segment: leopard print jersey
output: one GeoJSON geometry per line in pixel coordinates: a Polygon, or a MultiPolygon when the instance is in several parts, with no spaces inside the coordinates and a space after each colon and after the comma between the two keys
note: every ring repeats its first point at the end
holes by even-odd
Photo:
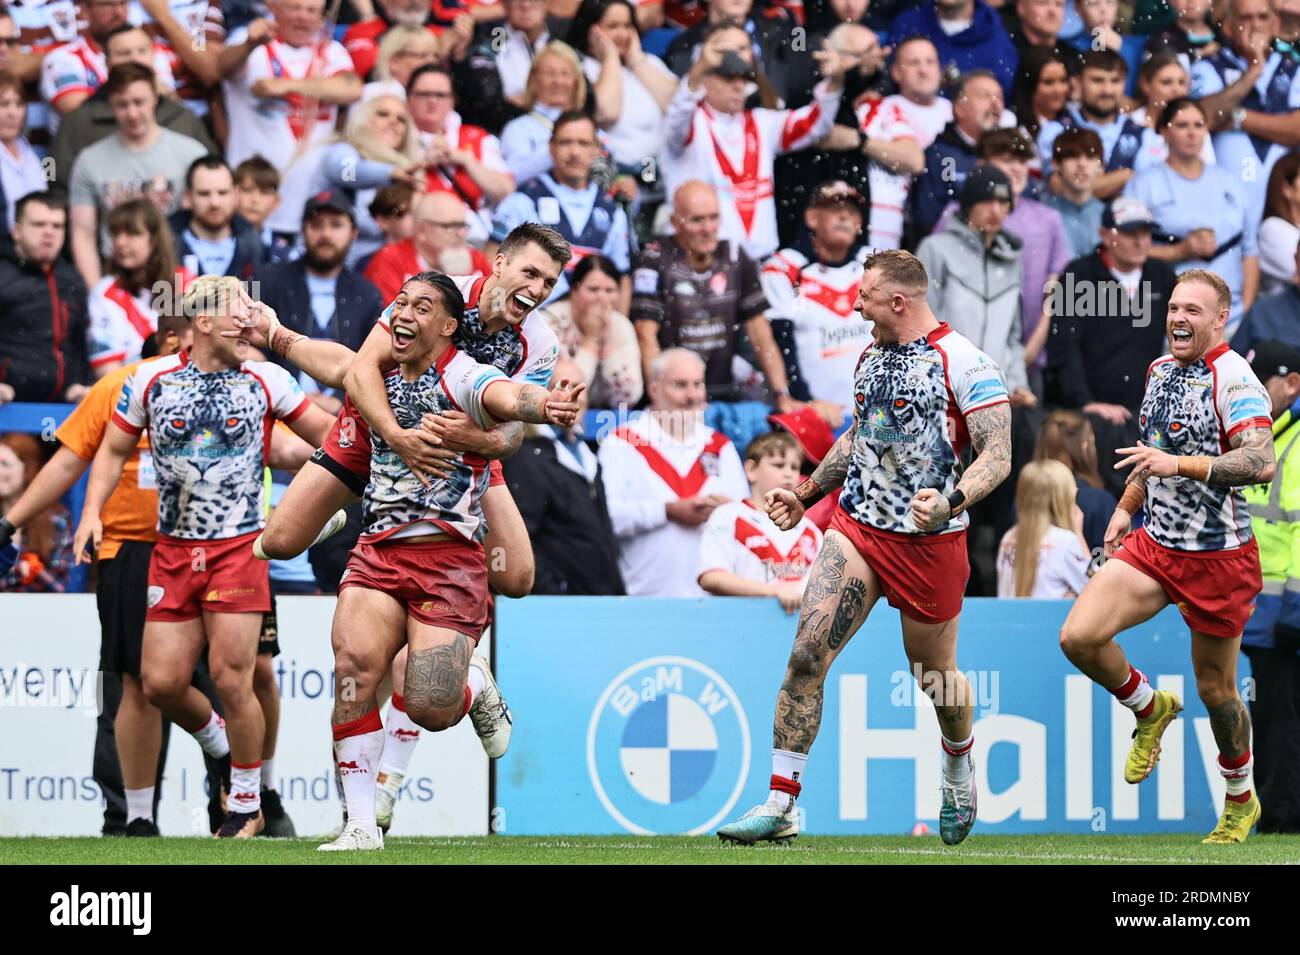
{"type": "MultiPolygon", "coordinates": [[[[1229,436],[1246,427],[1271,427],[1270,404],[1266,392],[1242,356],[1228,350],[1226,343],[1189,366],[1181,366],[1169,355],[1151,364],[1138,422],[1141,442],[1175,455],[1217,456],[1230,449],[1229,436]]],[[[1147,533],[1160,545],[1180,550],[1205,551],[1234,548],[1248,542],[1252,535],[1248,508],[1241,489],[1214,486],[1186,478],[1149,478],[1144,520],[1147,533]]]]}
{"type": "MultiPolygon", "coordinates": [[[[935,488],[945,495],[953,491],[961,475],[960,453],[969,441],[963,420],[967,413],[1008,400],[1005,385],[996,365],[965,338],[943,325],[925,337],[903,345],[870,345],[863,353],[855,373],[855,413],[853,451],[840,504],[855,520],[874,528],[898,533],[921,534],[910,516],[910,501],[921,488],[935,488]]],[[[967,519],[962,513],[940,531],[961,530],[967,519]]]]}

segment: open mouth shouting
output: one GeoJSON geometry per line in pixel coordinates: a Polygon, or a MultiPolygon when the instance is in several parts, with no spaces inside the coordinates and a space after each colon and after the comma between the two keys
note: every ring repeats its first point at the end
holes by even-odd
{"type": "Polygon", "coordinates": [[[417,339],[416,329],[403,323],[393,322],[391,329],[394,353],[401,354],[407,352],[417,339]]]}
{"type": "Polygon", "coordinates": [[[524,293],[520,292],[511,296],[508,301],[507,310],[512,321],[517,323],[523,320],[538,304],[536,300],[524,293]]]}

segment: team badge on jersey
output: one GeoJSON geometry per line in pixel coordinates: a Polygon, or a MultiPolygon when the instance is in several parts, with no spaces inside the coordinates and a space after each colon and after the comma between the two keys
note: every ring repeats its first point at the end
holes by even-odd
{"type": "Polygon", "coordinates": [[[538,199],[537,206],[539,219],[543,224],[552,225],[558,224],[561,220],[561,208],[557,199],[549,196],[544,196],[538,199]]]}
{"type": "Polygon", "coordinates": [[[627,831],[640,834],[703,833],[718,825],[732,809],[746,784],[752,751],[747,717],[737,695],[721,674],[690,658],[665,656],[646,659],[626,669],[610,682],[595,705],[589,725],[587,744],[588,771],[598,798],[613,819],[627,831]]]}

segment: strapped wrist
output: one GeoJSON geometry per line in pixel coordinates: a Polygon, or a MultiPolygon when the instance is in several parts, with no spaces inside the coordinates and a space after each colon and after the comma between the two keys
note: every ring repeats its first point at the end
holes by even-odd
{"type": "Polygon", "coordinates": [[[1178,456],[1177,461],[1177,476],[1189,478],[1202,482],[1208,482],[1212,471],[1211,457],[1206,456],[1178,456]]]}
{"type": "Polygon", "coordinates": [[[1132,517],[1136,515],[1145,502],[1146,492],[1144,484],[1140,483],[1128,483],[1125,487],[1123,494],[1117,504],[1118,509],[1122,509],[1132,517]]]}
{"type": "Polygon", "coordinates": [[[806,510],[826,496],[826,492],[810,478],[797,487],[794,492],[796,497],[806,510]]]}

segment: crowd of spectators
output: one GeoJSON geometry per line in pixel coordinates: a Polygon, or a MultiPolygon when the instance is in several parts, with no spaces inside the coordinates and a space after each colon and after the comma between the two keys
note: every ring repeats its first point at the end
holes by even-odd
{"type": "MultiPolygon", "coordinates": [[[[1300,5],[1288,0],[1163,0],[1131,7],[1113,0],[344,0],[55,0],[15,0],[0,10],[0,197],[8,222],[0,242],[0,403],[76,403],[99,377],[149,354],[156,325],[196,274],[238,275],[295,331],[357,347],[404,280],[423,269],[489,273],[498,244],[522,221],[543,222],[569,239],[575,255],[540,312],[558,336],[565,375],[587,381],[592,409],[616,409],[600,432],[536,430],[504,468],[537,551],[537,593],[770,593],[789,606],[819,514],[781,550],[723,559],[727,534],[743,545],[764,493],[813,468],[851,411],[853,368],[871,333],[854,308],[864,257],[874,247],[914,249],[931,275],[931,308],[1001,365],[1012,397],[1015,443],[1013,476],[974,512],[972,594],[1063,596],[1077,591],[1118,491],[1113,449],[1134,444],[1146,366],[1165,350],[1164,307],[1178,271],[1205,267],[1225,276],[1234,298],[1227,336],[1240,352],[1265,339],[1300,345],[1300,5]]],[[[0,587],[57,590],[67,584],[67,513],[52,513],[26,536],[23,566],[0,587]]],[[[8,434],[0,451],[0,500],[14,495],[52,449],[33,436],[8,434]]],[[[335,413],[341,396],[302,376],[314,402],[335,413]]]]}

